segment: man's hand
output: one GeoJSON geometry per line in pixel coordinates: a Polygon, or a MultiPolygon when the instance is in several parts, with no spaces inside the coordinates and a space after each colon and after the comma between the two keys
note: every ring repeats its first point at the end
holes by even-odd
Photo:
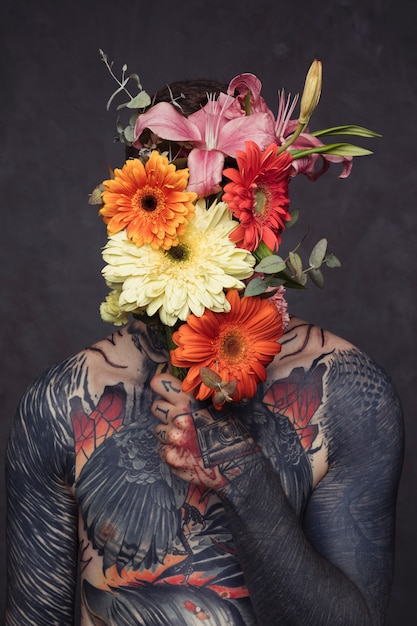
{"type": "Polygon", "coordinates": [[[170,374],[162,374],[152,378],[151,387],[159,396],[152,406],[152,412],[160,421],[155,430],[155,434],[161,444],[159,450],[161,457],[176,475],[189,482],[219,491],[236,476],[240,476],[253,459],[258,456],[259,452],[257,447],[244,424],[236,417],[228,406],[220,410],[213,409],[213,405],[196,401],[193,395],[182,391],[180,381],[170,374]]]}

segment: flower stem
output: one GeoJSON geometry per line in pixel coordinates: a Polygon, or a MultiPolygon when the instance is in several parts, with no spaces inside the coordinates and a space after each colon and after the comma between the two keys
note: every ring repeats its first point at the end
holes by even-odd
{"type": "MultiPolygon", "coordinates": [[[[172,375],[182,381],[185,379],[187,373],[186,369],[178,367],[172,364],[171,359],[169,363],[172,375]]],[[[172,335],[173,335],[173,331],[172,327],[164,326],[165,330],[165,333],[167,344],[168,349],[170,352],[176,348],[177,346],[173,340],[172,335]]]]}
{"type": "Polygon", "coordinates": [[[278,152],[278,154],[280,154],[286,150],[290,145],[292,145],[305,128],[306,124],[300,123],[299,122],[296,129],[294,132],[290,137],[283,145],[279,147],[278,152]]]}

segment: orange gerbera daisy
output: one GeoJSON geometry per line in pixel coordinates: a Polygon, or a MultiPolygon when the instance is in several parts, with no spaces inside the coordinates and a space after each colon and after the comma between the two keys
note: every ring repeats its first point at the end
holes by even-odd
{"type": "Polygon", "coordinates": [[[160,155],[157,151],[153,151],[145,165],[138,159],[128,159],[122,169],[114,169],[114,179],[103,181],[104,189],[102,196],[104,205],[99,211],[107,225],[109,237],[126,228],[127,237],[138,246],[149,244],[153,248],[167,250],[178,244],[178,236],[184,233],[188,221],[194,214],[194,201],[198,196],[194,193],[185,191],[188,181],[189,173],[188,169],[177,170],[173,164],[168,162],[167,157],[160,155]]]}
{"type": "Polygon", "coordinates": [[[215,313],[207,309],[201,317],[190,315],[187,320],[173,335],[174,342],[177,346],[171,353],[171,361],[174,366],[189,369],[182,385],[183,391],[197,390],[196,399],[204,400],[212,394],[215,400],[216,391],[206,385],[202,380],[200,368],[208,368],[217,374],[223,384],[237,382],[235,390],[229,393],[234,401],[254,397],[258,383],[266,380],[266,367],[281,350],[278,340],[283,334],[282,318],[273,304],[269,300],[256,297],[239,297],[237,290],[229,290],[227,297],[232,309],[227,313],[215,313]]]}
{"type": "Polygon", "coordinates": [[[238,169],[230,168],[224,170],[224,175],[232,181],[224,186],[223,201],[227,202],[235,217],[239,220],[240,224],[230,236],[239,246],[253,252],[262,240],[273,251],[277,250],[281,239],[280,234],[284,227],[285,220],[290,219],[288,209],[289,205],[288,190],[292,157],[287,151],[277,155],[278,148],[277,144],[272,144],[262,152],[256,143],[249,141],[245,143],[246,151],[236,151],[238,169]]]}

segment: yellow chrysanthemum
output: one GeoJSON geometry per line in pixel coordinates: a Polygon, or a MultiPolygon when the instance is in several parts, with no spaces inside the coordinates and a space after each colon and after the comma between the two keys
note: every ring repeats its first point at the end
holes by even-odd
{"type": "Polygon", "coordinates": [[[185,321],[191,312],[200,317],[206,308],[215,312],[230,311],[230,306],[224,290],[244,288],[243,280],[252,275],[255,259],[248,251],[239,248],[229,239],[229,235],[236,226],[226,203],[215,201],[207,211],[204,201],[199,201],[196,206],[195,217],[188,224],[177,245],[166,251],[146,245],[139,248],[129,241],[124,231],[111,236],[103,251],[103,258],[107,264],[102,272],[109,286],[121,290],[119,305],[125,311],[145,310],[150,317],[158,312],[162,323],[172,327],[179,319],[185,321]]]}
{"type": "Polygon", "coordinates": [[[117,326],[125,324],[128,322],[128,317],[127,313],[120,308],[119,303],[120,294],[120,290],[112,290],[107,296],[105,301],[101,303],[100,307],[100,311],[101,317],[103,321],[111,323],[117,326]]]}
{"type": "Polygon", "coordinates": [[[139,159],[129,159],[121,169],[114,169],[114,178],[103,182],[104,190],[102,194],[103,206],[99,211],[107,225],[109,237],[126,228],[127,237],[138,246],[148,244],[155,249],[161,248],[165,250],[178,244],[178,236],[184,233],[188,220],[194,215],[194,202],[198,196],[194,193],[186,191],[189,175],[188,169],[176,170],[175,166],[157,151],[153,151],[145,167],[139,159]]]}

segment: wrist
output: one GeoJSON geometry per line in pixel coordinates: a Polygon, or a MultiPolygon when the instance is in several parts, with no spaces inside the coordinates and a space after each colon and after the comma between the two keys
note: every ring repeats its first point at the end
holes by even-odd
{"type": "Polygon", "coordinates": [[[218,491],[219,496],[225,504],[227,502],[234,506],[240,507],[247,504],[248,500],[253,500],[254,494],[258,494],[261,489],[262,492],[262,484],[265,482],[267,470],[267,461],[259,448],[254,442],[252,450],[221,465],[221,472],[225,479],[223,485],[218,491]]]}

